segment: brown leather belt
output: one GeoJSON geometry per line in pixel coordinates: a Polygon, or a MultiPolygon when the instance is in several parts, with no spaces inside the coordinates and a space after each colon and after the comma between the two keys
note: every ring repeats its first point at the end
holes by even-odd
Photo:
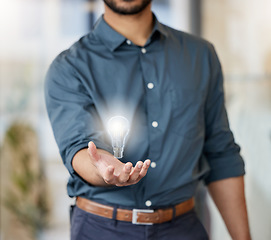
{"type": "MultiPolygon", "coordinates": [[[[116,212],[116,220],[122,221],[131,222],[135,224],[145,224],[145,225],[162,223],[167,222],[172,220],[174,216],[176,217],[181,215],[193,209],[194,205],[194,199],[192,198],[175,206],[170,208],[153,210],[149,209],[135,209],[131,210],[123,209],[118,208],[116,212]]],[[[81,209],[87,212],[100,216],[111,219],[113,219],[114,208],[110,206],[104,205],[81,197],[77,197],[76,205],[81,209]]]]}

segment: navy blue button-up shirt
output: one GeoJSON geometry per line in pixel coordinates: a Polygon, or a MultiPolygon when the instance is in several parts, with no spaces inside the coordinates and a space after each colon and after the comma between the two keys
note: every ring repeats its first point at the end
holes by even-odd
{"type": "Polygon", "coordinates": [[[111,28],[101,16],[92,32],[82,38],[69,49],[61,53],[52,63],[47,74],[45,89],[47,109],[57,143],[64,163],[71,175],[68,184],[68,196],[80,196],[101,202],[139,208],[168,206],[192,198],[199,181],[203,179],[207,183],[221,179],[244,175],[244,163],[239,153],[240,149],[235,143],[228,122],[224,104],[223,81],[221,67],[213,46],[208,42],[185,33],[170,28],[160,23],[154,18],[155,24],[151,35],[144,47],[139,47],[111,28]],[[83,180],[72,168],[72,159],[76,152],[87,147],[89,140],[93,141],[97,147],[112,152],[112,148],[108,134],[105,128],[107,120],[114,115],[123,115],[131,122],[131,129],[126,144],[122,161],[135,163],[140,160],[150,159],[153,163],[144,178],[136,185],[124,187],[95,187],[83,180]]]}

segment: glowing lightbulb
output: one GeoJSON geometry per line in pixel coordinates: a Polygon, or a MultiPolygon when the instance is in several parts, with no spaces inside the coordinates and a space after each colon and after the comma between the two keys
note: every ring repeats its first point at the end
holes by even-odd
{"type": "Polygon", "coordinates": [[[129,121],[124,117],[120,116],[117,116],[110,118],[107,124],[107,129],[110,136],[111,136],[112,144],[114,155],[117,158],[122,158],[125,144],[125,140],[129,132],[129,121]]]}

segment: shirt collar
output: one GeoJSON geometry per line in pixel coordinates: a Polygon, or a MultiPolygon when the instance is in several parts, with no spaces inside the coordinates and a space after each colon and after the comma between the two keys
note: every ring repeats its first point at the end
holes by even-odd
{"type": "Polygon", "coordinates": [[[153,15],[154,23],[154,27],[152,32],[151,37],[157,32],[165,36],[166,38],[168,35],[168,33],[166,29],[163,24],[160,23],[154,13],[153,15]]]}
{"type": "MultiPolygon", "coordinates": [[[[93,30],[93,34],[97,36],[110,51],[112,52],[118,48],[126,39],[125,37],[116,31],[107,24],[102,15],[97,21],[95,25],[93,30]]],[[[152,38],[156,32],[160,33],[166,37],[167,37],[168,33],[167,32],[163,25],[159,22],[154,14],[153,13],[154,21],[154,27],[151,34],[150,38],[147,42],[151,41],[152,38]]]]}

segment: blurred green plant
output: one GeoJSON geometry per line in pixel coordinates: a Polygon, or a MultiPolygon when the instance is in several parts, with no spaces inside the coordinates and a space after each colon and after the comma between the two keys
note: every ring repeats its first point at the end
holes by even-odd
{"type": "Polygon", "coordinates": [[[20,123],[15,123],[10,126],[5,135],[3,145],[3,160],[8,166],[6,176],[6,185],[3,196],[4,205],[27,230],[32,235],[33,239],[37,239],[42,230],[46,227],[49,213],[49,207],[48,194],[46,180],[39,154],[38,138],[34,130],[28,125],[20,123]]]}

